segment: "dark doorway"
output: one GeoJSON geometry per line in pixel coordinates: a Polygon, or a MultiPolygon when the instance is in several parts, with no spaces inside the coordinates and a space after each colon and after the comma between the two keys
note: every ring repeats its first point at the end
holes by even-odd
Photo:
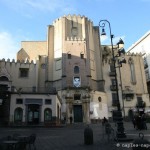
{"type": "Polygon", "coordinates": [[[83,122],[82,108],[82,105],[74,105],[74,122],[83,122]]]}
{"type": "Polygon", "coordinates": [[[39,122],[39,105],[35,104],[29,104],[28,107],[28,123],[31,124],[38,124],[39,122]]]}

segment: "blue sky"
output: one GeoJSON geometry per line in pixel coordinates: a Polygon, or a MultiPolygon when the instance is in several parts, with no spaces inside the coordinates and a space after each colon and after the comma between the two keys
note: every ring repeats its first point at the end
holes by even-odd
{"type": "MultiPolygon", "coordinates": [[[[147,32],[150,30],[150,0],[0,0],[0,59],[5,58],[15,59],[17,51],[21,48],[21,41],[42,41],[46,40],[47,30],[47,25],[50,25],[56,19],[62,16],[70,14],[83,15],[89,18],[93,22],[94,26],[98,26],[100,19],[106,19],[111,23],[112,34],[114,34],[115,38],[113,42],[115,44],[117,43],[120,37],[124,40],[125,46],[125,50],[133,44],[147,32]]],[[[110,44],[110,41],[106,37],[106,40],[102,41],[102,44],[110,44]]]]}

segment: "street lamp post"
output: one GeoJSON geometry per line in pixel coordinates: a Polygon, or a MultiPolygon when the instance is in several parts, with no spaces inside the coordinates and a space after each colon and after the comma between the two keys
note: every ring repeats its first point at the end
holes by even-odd
{"type": "MultiPolygon", "coordinates": [[[[113,59],[112,57],[113,62],[115,77],[116,86],[117,100],[119,100],[118,87],[117,75],[116,71],[116,67],[115,62],[116,64],[115,58],[116,60],[114,53],[113,40],[114,36],[111,32],[111,28],[110,23],[108,20],[100,20],[99,25],[99,27],[102,27],[102,31],[101,35],[106,35],[104,27],[105,27],[105,25],[106,21],[109,25],[110,36],[111,42],[112,55],[113,59]]],[[[118,104],[117,107],[118,105],[118,110],[120,110],[120,103],[118,103],[118,104]]]]}
{"type": "MultiPolygon", "coordinates": [[[[102,35],[106,35],[105,30],[104,28],[106,23],[108,23],[109,27],[110,34],[111,46],[112,54],[112,58],[114,69],[114,73],[116,85],[116,90],[117,106],[117,115],[116,119],[117,125],[116,140],[120,141],[124,141],[128,140],[126,135],[124,131],[124,127],[122,114],[120,106],[119,96],[118,89],[118,83],[117,76],[116,67],[117,69],[116,64],[116,57],[119,57],[117,56],[115,56],[113,44],[113,40],[114,36],[111,32],[111,26],[109,21],[107,20],[100,20],[99,25],[100,28],[101,26],[102,30],[101,35],[104,36],[102,35]]],[[[120,44],[118,41],[117,45],[122,44],[122,41],[120,41],[120,44]]],[[[119,56],[120,56],[120,51],[118,51],[119,56]]]]}
{"type": "Polygon", "coordinates": [[[125,119],[125,111],[124,106],[123,93],[122,84],[121,73],[120,66],[118,67],[119,69],[120,81],[121,92],[122,98],[122,108],[123,106],[122,110],[123,108],[123,114],[125,119]]]}

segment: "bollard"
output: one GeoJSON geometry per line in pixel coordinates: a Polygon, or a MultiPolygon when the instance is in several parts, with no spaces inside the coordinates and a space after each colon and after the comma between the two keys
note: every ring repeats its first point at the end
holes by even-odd
{"type": "Polygon", "coordinates": [[[89,125],[85,128],[84,133],[84,144],[88,145],[92,145],[93,143],[93,131],[89,126],[89,125]]]}
{"type": "Polygon", "coordinates": [[[135,150],[150,150],[150,142],[148,140],[144,139],[144,134],[143,133],[139,133],[139,138],[134,140],[133,142],[132,149],[135,150]]]}

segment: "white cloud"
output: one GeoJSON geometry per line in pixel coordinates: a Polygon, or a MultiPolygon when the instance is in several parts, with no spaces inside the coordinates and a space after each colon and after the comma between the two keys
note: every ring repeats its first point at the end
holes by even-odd
{"type": "MultiPolygon", "coordinates": [[[[99,37],[101,38],[101,44],[104,45],[111,45],[111,42],[109,37],[107,36],[103,36],[99,37]]],[[[118,37],[114,37],[113,40],[113,45],[115,45],[118,41],[119,43],[120,38],[124,41],[125,40],[125,36],[116,36],[118,37]]]]}
{"type": "Polygon", "coordinates": [[[67,10],[68,11],[73,11],[75,10],[74,5],[75,1],[65,0],[11,0],[13,1],[7,0],[3,0],[4,3],[12,9],[25,15],[26,16],[30,16],[29,13],[34,12],[38,13],[39,11],[42,12],[54,12],[56,11],[63,12],[67,10]]]}
{"type": "Polygon", "coordinates": [[[19,49],[17,43],[14,38],[10,33],[6,32],[0,32],[0,59],[4,59],[2,58],[9,59],[7,58],[12,59],[16,59],[16,54],[19,49]]]}
{"type": "Polygon", "coordinates": [[[29,6],[35,9],[37,9],[43,11],[52,11],[52,12],[56,10],[57,9],[64,7],[64,5],[63,1],[55,0],[50,0],[52,1],[48,0],[27,0],[25,3],[29,6]]]}
{"type": "Polygon", "coordinates": [[[100,36],[101,42],[102,43],[104,43],[108,40],[108,36],[100,36]]]}

